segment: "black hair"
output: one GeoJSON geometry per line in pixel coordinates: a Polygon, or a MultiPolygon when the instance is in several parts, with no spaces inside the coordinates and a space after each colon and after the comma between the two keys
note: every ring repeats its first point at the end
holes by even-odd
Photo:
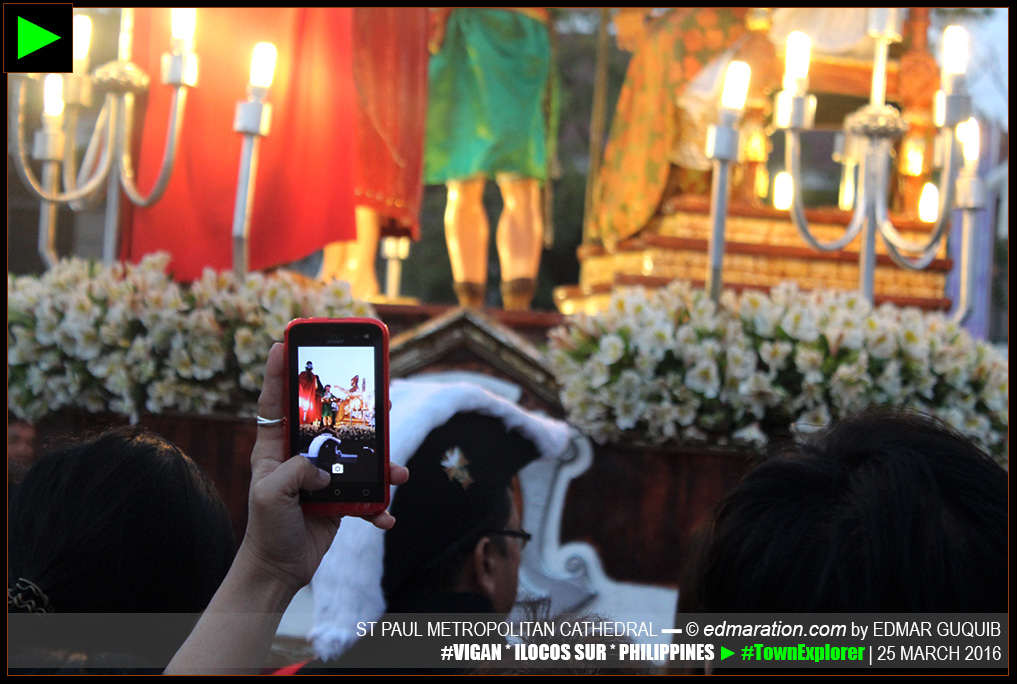
{"type": "Polygon", "coordinates": [[[789,449],[752,470],[719,507],[704,555],[684,588],[683,610],[696,612],[1008,612],[1008,537],[1007,476],[1004,470],[968,440],[929,417],[909,412],[867,412],[837,423],[808,441],[789,449]]]}
{"type": "Polygon", "coordinates": [[[227,572],[237,547],[225,505],[208,476],[174,445],[153,434],[130,428],[112,431],[41,457],[29,470],[11,504],[9,526],[9,585],[21,577],[39,586],[57,613],[198,613],[205,608],[227,572]]]}

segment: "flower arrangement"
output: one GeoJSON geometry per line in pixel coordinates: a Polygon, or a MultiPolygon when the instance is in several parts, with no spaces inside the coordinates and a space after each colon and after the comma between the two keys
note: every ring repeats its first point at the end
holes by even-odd
{"type": "Polygon", "coordinates": [[[201,278],[187,286],[175,283],[168,273],[169,255],[157,252],[135,265],[115,264],[109,267],[74,258],[63,260],[40,277],[8,275],[8,408],[19,417],[30,421],[71,406],[94,412],[115,412],[137,420],[141,413],[230,411],[253,412],[261,386],[266,358],[273,341],[281,340],[286,324],[293,318],[309,316],[345,317],[373,315],[370,306],[351,297],[348,283],[320,284],[290,273],[251,274],[239,283],[231,273],[206,269],[201,278]]]}
{"type": "Polygon", "coordinates": [[[857,293],[824,291],[802,292],[793,284],[782,284],[769,292],[725,293],[719,305],[687,284],[677,282],[658,290],[632,288],[616,290],[605,313],[573,316],[550,334],[550,359],[570,421],[598,442],[631,441],[654,444],[685,444],[695,442],[766,444],[768,433],[817,430],[834,419],[873,406],[910,407],[936,416],[1005,462],[1008,419],[1008,360],[994,348],[975,339],[943,315],[885,305],[874,308],[857,293]]]}

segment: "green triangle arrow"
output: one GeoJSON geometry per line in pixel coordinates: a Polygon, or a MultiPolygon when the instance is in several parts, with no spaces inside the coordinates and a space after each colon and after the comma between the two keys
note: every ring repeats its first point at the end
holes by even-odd
{"type": "Polygon", "coordinates": [[[48,45],[60,39],[61,37],[19,16],[17,27],[17,55],[19,59],[48,45]]]}
{"type": "Polygon", "coordinates": [[[725,647],[721,646],[721,661],[733,655],[735,653],[725,647]]]}

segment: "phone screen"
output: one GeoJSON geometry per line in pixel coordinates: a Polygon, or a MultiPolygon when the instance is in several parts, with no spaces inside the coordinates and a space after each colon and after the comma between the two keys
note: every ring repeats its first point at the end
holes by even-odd
{"type": "Polygon", "coordinates": [[[313,493],[301,492],[301,501],[328,503],[368,503],[383,500],[384,493],[385,445],[384,441],[387,398],[384,368],[384,347],[379,334],[368,325],[320,323],[297,327],[291,336],[290,359],[290,415],[296,418],[290,421],[290,444],[293,455],[302,455],[331,476],[331,486],[313,493]]]}

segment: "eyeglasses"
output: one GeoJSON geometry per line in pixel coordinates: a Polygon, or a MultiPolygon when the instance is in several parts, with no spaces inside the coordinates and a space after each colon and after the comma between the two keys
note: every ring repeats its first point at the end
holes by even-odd
{"type": "Polygon", "coordinates": [[[505,529],[492,529],[483,531],[483,535],[490,535],[492,534],[516,538],[520,540],[520,547],[525,548],[529,541],[532,539],[533,535],[523,530],[505,529]]]}

